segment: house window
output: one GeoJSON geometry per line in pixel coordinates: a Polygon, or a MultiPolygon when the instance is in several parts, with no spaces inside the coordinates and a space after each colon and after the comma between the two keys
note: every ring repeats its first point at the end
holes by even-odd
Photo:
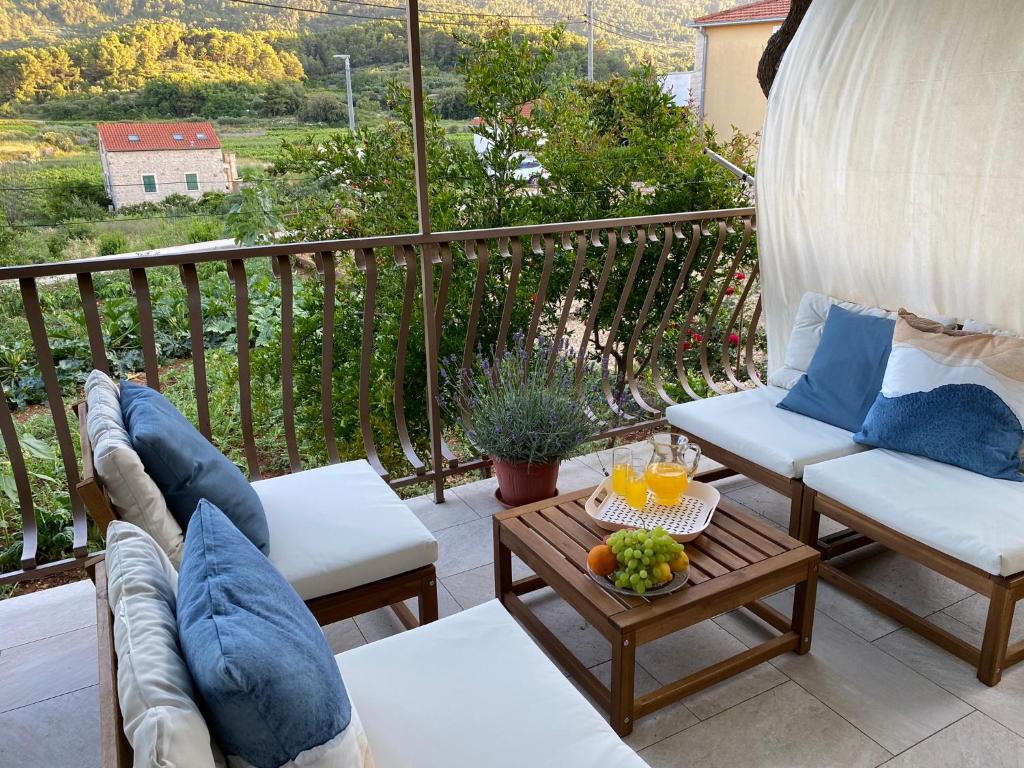
{"type": "Polygon", "coordinates": [[[128,137],[128,141],[133,142],[138,142],[141,140],[140,139],[139,135],[135,134],[128,134],[127,139],[128,137]]]}
{"type": "Polygon", "coordinates": [[[143,175],[143,181],[144,191],[147,193],[155,193],[157,190],[156,179],[154,175],[143,175]]]}
{"type": "Polygon", "coordinates": [[[201,132],[196,134],[196,139],[200,141],[204,141],[207,139],[207,135],[201,132]]]}
{"type": "Polygon", "coordinates": [[[186,189],[189,191],[198,191],[199,187],[198,177],[196,173],[186,173],[185,176],[186,189]]]}
{"type": "Polygon", "coordinates": [[[184,139],[184,135],[179,133],[174,133],[172,137],[174,141],[183,141],[184,139]]]}

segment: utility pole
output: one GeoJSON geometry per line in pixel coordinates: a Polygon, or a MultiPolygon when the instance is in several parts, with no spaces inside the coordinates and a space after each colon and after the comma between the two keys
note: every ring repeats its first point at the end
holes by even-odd
{"type": "Polygon", "coordinates": [[[594,29],[593,0],[587,0],[587,14],[588,36],[587,61],[587,77],[589,82],[594,82],[594,29]]]}
{"type": "Polygon", "coordinates": [[[347,97],[347,109],[349,128],[352,133],[355,134],[355,118],[351,80],[350,61],[350,55],[346,54],[334,54],[333,59],[343,59],[345,72],[347,97]]]}

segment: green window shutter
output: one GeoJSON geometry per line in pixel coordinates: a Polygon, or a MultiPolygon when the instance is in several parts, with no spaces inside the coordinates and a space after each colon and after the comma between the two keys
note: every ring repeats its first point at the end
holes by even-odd
{"type": "Polygon", "coordinates": [[[143,175],[143,179],[144,191],[147,193],[155,193],[157,189],[156,180],[154,175],[143,175]]]}
{"type": "Polygon", "coordinates": [[[194,173],[185,174],[186,188],[189,191],[198,191],[199,187],[198,176],[194,173]]]}

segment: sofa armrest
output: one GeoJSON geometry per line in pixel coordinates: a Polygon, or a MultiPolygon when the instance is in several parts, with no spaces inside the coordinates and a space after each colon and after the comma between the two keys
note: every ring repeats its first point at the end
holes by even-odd
{"type": "Polygon", "coordinates": [[[72,409],[79,422],[79,426],[82,460],[81,478],[76,488],[91,517],[104,535],[107,527],[117,517],[109,497],[95,471],[92,448],[87,428],[88,405],[83,400],[72,409]]]}

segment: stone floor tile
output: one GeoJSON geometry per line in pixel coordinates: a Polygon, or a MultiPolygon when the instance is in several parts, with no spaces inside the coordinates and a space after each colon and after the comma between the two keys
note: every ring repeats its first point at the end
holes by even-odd
{"type": "Polygon", "coordinates": [[[745,672],[739,674],[683,699],[683,703],[701,720],[705,720],[785,682],[789,679],[770,663],[766,662],[745,672]]]}
{"type": "MultiPolygon", "coordinates": [[[[1024,665],[1016,665],[1006,670],[998,686],[989,687],[977,679],[975,667],[950,654],[908,629],[904,628],[879,640],[875,644],[904,663],[1019,735],[1024,736],[1024,665]]],[[[928,618],[939,626],[976,645],[981,643],[981,633],[943,613],[938,613],[928,618]]]]}
{"type": "Polygon", "coordinates": [[[89,687],[4,713],[0,715],[0,767],[45,766],[49,768],[100,768],[98,688],[94,685],[89,687]]]}
{"type": "Polygon", "coordinates": [[[609,642],[583,619],[571,606],[559,597],[549,587],[524,595],[522,599],[545,625],[588,667],[594,667],[611,659],[611,648],[609,642]]]}
{"type": "Polygon", "coordinates": [[[667,684],[742,651],[746,650],[746,646],[712,621],[706,621],[638,647],[636,653],[637,661],[662,684],[667,684]]]}
{"type": "Polygon", "coordinates": [[[479,518],[474,510],[453,493],[445,493],[446,502],[436,505],[432,494],[424,495],[403,501],[432,533],[479,518]]]}
{"type": "MultiPolygon", "coordinates": [[[[630,747],[637,751],[677,733],[695,724],[699,719],[681,702],[677,702],[637,720],[633,731],[625,740],[630,747]]],[[[661,685],[648,671],[638,664],[635,675],[635,695],[640,696],[654,691],[661,685]]],[[[611,662],[609,661],[591,669],[605,685],[611,687],[611,662]]]]}
{"type": "Polygon", "coordinates": [[[339,622],[321,627],[334,655],[365,644],[366,640],[353,618],[349,618],[339,622]]]}
{"type": "MultiPolygon", "coordinates": [[[[819,579],[816,596],[816,607],[820,611],[868,641],[873,641],[900,628],[901,624],[842,591],[819,579]]],[[[791,615],[787,609],[786,616],[791,615]]]]}
{"type": "Polygon", "coordinates": [[[832,560],[832,564],[880,593],[894,600],[920,616],[926,616],[960,602],[974,594],[971,590],[917,563],[894,552],[872,545],[832,560]]]}
{"type": "Polygon", "coordinates": [[[489,517],[496,512],[502,511],[506,508],[498,501],[494,494],[497,487],[497,478],[493,477],[453,487],[446,491],[446,498],[450,494],[460,499],[473,509],[479,517],[489,517]]]}
{"type": "MultiPolygon", "coordinates": [[[[818,611],[816,615],[811,652],[801,656],[789,652],[772,660],[774,666],[893,754],[899,753],[969,713],[971,707],[911,668],[818,611]]],[[[769,597],[767,602],[780,610],[785,608],[784,595],[769,597]]]]}
{"type": "Polygon", "coordinates": [[[707,766],[711,768],[816,768],[841,765],[848,768],[873,768],[890,757],[886,751],[794,683],[787,682],[643,750],[639,754],[653,768],[688,768],[692,766],[707,766]]]}
{"type": "MultiPolygon", "coordinates": [[[[984,632],[989,604],[988,598],[976,593],[943,610],[946,614],[980,632],[984,632]]],[[[1011,628],[1010,642],[1014,643],[1024,640],[1024,602],[1018,602],[1015,611],[1013,624],[1011,628]]]]}
{"type": "Polygon", "coordinates": [[[491,519],[478,519],[439,531],[435,534],[439,547],[439,557],[435,566],[438,578],[443,578],[470,570],[493,562],[493,523],[491,519]]]}
{"type": "MultiPolygon", "coordinates": [[[[478,568],[448,577],[442,581],[448,591],[464,610],[495,598],[494,564],[488,564],[478,568]]],[[[513,566],[512,571],[513,579],[525,578],[533,573],[519,558],[513,557],[513,566]]]]}
{"type": "Polygon", "coordinates": [[[1018,768],[1024,764],[1024,739],[980,713],[975,712],[953,724],[886,763],[886,768],[1018,768]]]}
{"type": "Polygon", "coordinates": [[[93,626],[80,629],[0,651],[0,712],[21,707],[97,684],[98,678],[96,630],[93,626]]]}
{"type": "MultiPolygon", "coordinates": [[[[758,514],[767,519],[779,529],[788,531],[789,527],[791,502],[789,498],[767,487],[754,482],[726,491],[730,499],[739,503],[758,514]]],[[[820,535],[827,535],[843,530],[844,526],[824,517],[821,520],[820,535]]]]}
{"type": "Polygon", "coordinates": [[[77,582],[31,593],[6,600],[0,600],[0,650],[90,626],[95,626],[96,614],[94,586],[90,580],[86,579],[77,582]]]}

